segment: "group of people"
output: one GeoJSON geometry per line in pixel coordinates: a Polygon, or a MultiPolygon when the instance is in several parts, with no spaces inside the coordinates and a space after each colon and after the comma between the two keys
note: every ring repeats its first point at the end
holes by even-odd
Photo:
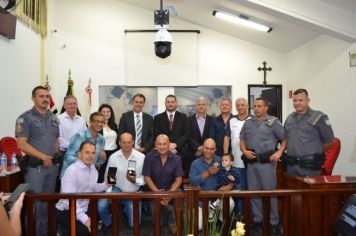
{"type": "MultiPolygon", "coordinates": [[[[236,100],[237,117],[232,115],[232,101],[224,97],[220,102],[220,115],[214,118],[207,114],[207,99],[199,98],[196,102],[196,114],[189,117],[177,110],[177,98],[173,95],[168,95],[165,100],[166,110],[154,117],[144,112],[145,96],[141,94],[133,95],[133,109],[123,114],[117,127],[113,110],[109,104],[102,104],[98,111],[91,114],[88,128],[84,119],[77,115],[77,102],[75,97],[67,95],[64,99],[65,112],[57,117],[48,110],[49,94],[45,87],[37,86],[32,91],[33,108],[19,116],[16,122],[16,135],[18,146],[27,156],[27,167],[24,171],[25,181],[31,183],[32,192],[54,192],[58,174],[61,180],[61,192],[136,192],[141,190],[156,191],[178,191],[182,184],[183,176],[189,177],[191,183],[199,185],[202,190],[271,190],[276,188],[276,164],[283,156],[287,166],[287,172],[291,175],[319,175],[324,158],[323,153],[334,140],[333,132],[327,116],[310,108],[308,93],[305,89],[299,89],[293,92],[293,103],[295,110],[286,120],[284,127],[276,117],[267,115],[268,103],[264,98],[259,98],[254,101],[254,116],[248,115],[249,107],[246,99],[240,98],[236,100]],[[107,183],[108,170],[111,166],[116,168],[116,184],[107,183]],[[135,164],[135,175],[128,174],[127,170],[130,162],[135,164]]],[[[77,205],[78,236],[90,234],[90,220],[87,200],[78,200],[77,205]]],[[[43,202],[36,202],[36,235],[47,235],[47,205],[43,202]]],[[[252,230],[259,233],[262,229],[262,209],[261,200],[254,198],[251,204],[253,221],[252,230]]],[[[68,213],[69,205],[67,200],[60,200],[56,205],[59,224],[63,230],[69,232],[68,213]]],[[[110,228],[112,222],[109,213],[110,202],[104,198],[98,201],[98,209],[104,230],[110,228]]],[[[278,234],[280,230],[276,199],[271,202],[271,229],[278,234]]],[[[133,211],[132,200],[121,201],[130,226],[133,227],[133,211]]],[[[162,219],[170,219],[167,205],[171,204],[171,199],[161,199],[162,215],[161,224],[169,224],[162,219]]],[[[238,200],[235,208],[241,215],[243,202],[238,200]]],[[[219,201],[215,201],[211,207],[219,206],[219,201]]]]}

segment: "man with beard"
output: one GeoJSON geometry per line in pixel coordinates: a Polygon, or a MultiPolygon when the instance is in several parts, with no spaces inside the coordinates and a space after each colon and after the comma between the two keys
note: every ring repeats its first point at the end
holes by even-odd
{"type": "MultiPolygon", "coordinates": [[[[155,139],[159,135],[164,134],[168,136],[170,144],[169,145],[169,151],[180,156],[183,160],[185,155],[183,155],[186,151],[186,147],[188,139],[188,123],[186,115],[176,110],[177,108],[177,98],[173,95],[168,95],[165,100],[166,111],[162,113],[156,115],[154,119],[154,133],[155,139]]],[[[190,170],[184,170],[186,174],[190,170]]]]}

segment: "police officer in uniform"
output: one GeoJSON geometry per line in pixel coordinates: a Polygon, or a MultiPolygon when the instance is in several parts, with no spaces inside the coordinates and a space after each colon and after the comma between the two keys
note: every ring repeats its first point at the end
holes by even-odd
{"type": "MultiPolygon", "coordinates": [[[[30,183],[32,192],[41,193],[45,192],[52,193],[55,191],[56,179],[58,172],[58,166],[54,162],[55,154],[59,152],[59,144],[58,140],[59,134],[59,122],[56,116],[51,113],[48,109],[49,101],[49,92],[44,86],[37,86],[32,91],[32,100],[34,104],[34,107],[20,115],[16,121],[16,130],[15,134],[17,139],[17,143],[20,150],[26,153],[27,167],[24,173],[25,182],[30,183]]],[[[36,236],[48,235],[47,228],[47,224],[48,220],[47,215],[47,204],[44,202],[36,202],[35,205],[36,229],[36,236]]]]}
{"type": "MultiPolygon", "coordinates": [[[[247,166],[247,182],[248,190],[274,190],[276,187],[276,164],[282,155],[287,145],[286,133],[278,118],[267,115],[268,106],[267,101],[262,98],[257,98],[254,103],[254,109],[255,117],[245,121],[240,134],[240,147],[243,154],[243,158],[247,166]],[[281,142],[280,149],[276,151],[278,142],[281,142]]],[[[261,199],[251,199],[251,205],[253,221],[251,228],[251,235],[262,235],[262,222],[263,218],[262,209],[262,203],[261,199]]],[[[271,230],[270,235],[281,235],[282,233],[279,224],[278,208],[276,198],[271,198],[271,207],[270,218],[271,230]]]]}
{"type": "Polygon", "coordinates": [[[287,168],[287,173],[292,176],[316,176],[320,175],[320,171],[325,158],[323,153],[327,150],[334,141],[334,135],[328,116],[319,111],[315,111],[309,107],[309,99],[307,90],[303,89],[294,90],[293,97],[293,104],[295,111],[288,116],[285,122],[285,127],[287,134],[288,141],[286,158],[287,168]]]}

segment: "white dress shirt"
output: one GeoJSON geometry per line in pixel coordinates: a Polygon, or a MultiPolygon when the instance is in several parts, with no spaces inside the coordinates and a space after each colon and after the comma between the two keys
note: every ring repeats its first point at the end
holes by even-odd
{"type": "Polygon", "coordinates": [[[169,121],[170,121],[170,114],[174,115],[172,117],[172,125],[174,121],[175,113],[176,111],[171,112],[167,111],[166,112],[167,116],[169,121]]]}
{"type": "Polygon", "coordinates": [[[125,158],[123,154],[121,148],[120,150],[111,155],[108,162],[105,174],[105,179],[107,179],[108,169],[110,167],[117,167],[116,178],[116,186],[124,192],[136,192],[140,186],[145,184],[143,174],[142,176],[142,171],[145,155],[141,153],[134,149],[132,149],[132,152],[128,159],[125,158]],[[136,161],[136,184],[129,182],[126,177],[128,166],[129,160],[136,161]]]}
{"type": "Polygon", "coordinates": [[[87,129],[86,123],[84,119],[80,116],[76,115],[72,118],[71,118],[66,111],[58,116],[60,122],[59,129],[60,133],[59,140],[60,150],[64,151],[65,150],[67,149],[70,141],[70,139],[73,135],[79,131],[83,131],[87,129]]]}

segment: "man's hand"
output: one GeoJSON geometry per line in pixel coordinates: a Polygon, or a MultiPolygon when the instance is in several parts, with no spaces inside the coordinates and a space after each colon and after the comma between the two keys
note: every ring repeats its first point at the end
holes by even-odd
{"type": "Polygon", "coordinates": [[[175,149],[169,149],[173,154],[177,154],[177,150],[175,149]]]}
{"type": "Polygon", "coordinates": [[[105,150],[102,150],[100,154],[100,159],[105,160],[106,160],[106,154],[105,150]]]}
{"type": "Polygon", "coordinates": [[[89,232],[91,232],[91,227],[90,229],[91,223],[91,221],[89,217],[88,219],[85,223],[84,225],[88,228],[89,232]]]}
{"type": "Polygon", "coordinates": [[[23,206],[23,202],[25,194],[26,193],[22,192],[19,198],[16,200],[11,209],[10,212],[11,217],[16,215],[20,216],[22,207],[23,206]]]}
{"type": "Polygon", "coordinates": [[[127,180],[134,184],[136,183],[136,176],[134,176],[126,174],[126,176],[127,180]]]}
{"type": "Polygon", "coordinates": [[[209,175],[213,175],[217,174],[217,173],[219,169],[217,166],[212,166],[214,167],[209,167],[207,171],[208,171],[209,175]]]}
{"type": "Polygon", "coordinates": [[[270,156],[270,161],[274,163],[277,163],[281,156],[282,156],[280,152],[278,151],[274,153],[270,156]]]}
{"type": "Polygon", "coordinates": [[[194,154],[195,157],[200,157],[202,154],[202,152],[198,151],[197,150],[194,154]]]}
{"type": "Polygon", "coordinates": [[[166,206],[170,204],[168,203],[173,199],[169,198],[162,198],[160,202],[160,203],[162,206],[166,206]]]}
{"type": "Polygon", "coordinates": [[[255,159],[256,157],[256,156],[255,152],[247,150],[246,151],[242,153],[249,159],[255,159]]]}
{"type": "Polygon", "coordinates": [[[176,143],[170,143],[169,146],[170,151],[172,149],[176,149],[177,147],[176,143]]]}
{"type": "Polygon", "coordinates": [[[53,159],[49,156],[47,156],[43,159],[42,159],[44,167],[49,168],[53,165],[52,160],[53,159]]]}

